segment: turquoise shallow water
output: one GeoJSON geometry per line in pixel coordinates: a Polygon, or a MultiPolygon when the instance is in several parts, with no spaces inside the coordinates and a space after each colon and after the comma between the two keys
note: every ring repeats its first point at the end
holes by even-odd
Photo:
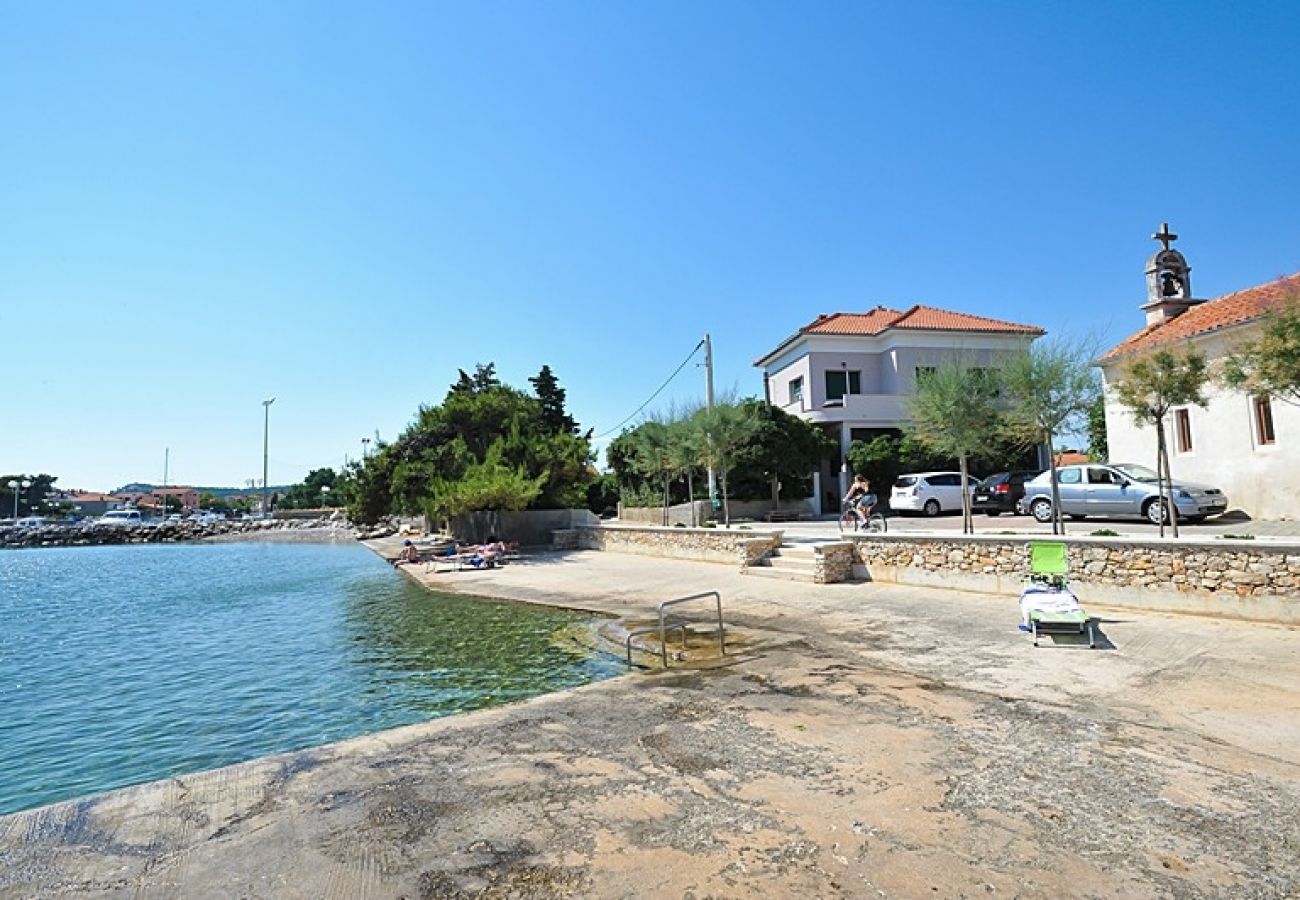
{"type": "Polygon", "coordinates": [[[615,660],[579,652],[558,637],[591,621],[583,614],[432,593],[415,585],[364,548],[349,545],[231,544],[57,548],[0,552],[0,814],[103,790],[247,760],[588,683],[621,671],[615,660]]]}

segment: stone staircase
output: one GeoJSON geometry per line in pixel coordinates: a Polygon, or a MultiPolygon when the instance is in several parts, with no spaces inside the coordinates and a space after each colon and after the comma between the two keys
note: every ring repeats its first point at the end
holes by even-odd
{"type": "Polygon", "coordinates": [[[816,554],[813,543],[800,543],[794,544],[785,542],[765,556],[744,569],[745,574],[810,583],[814,583],[814,573],[816,562],[816,554]]]}

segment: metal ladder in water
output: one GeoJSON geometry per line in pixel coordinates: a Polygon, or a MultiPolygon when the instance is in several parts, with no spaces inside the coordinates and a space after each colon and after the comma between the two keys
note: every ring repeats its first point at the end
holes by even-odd
{"type": "Polygon", "coordinates": [[[625,645],[627,664],[632,666],[632,641],[634,637],[654,633],[659,635],[660,654],[663,668],[669,669],[669,659],[667,651],[667,632],[680,631],[682,651],[686,650],[686,637],[688,622],[669,622],[666,617],[666,608],[680,604],[713,598],[716,606],[718,644],[720,656],[726,657],[725,634],[723,622],[721,597],[719,591],[708,591],[661,602],[657,607],[658,625],[629,632],[626,638],[625,645]]]}

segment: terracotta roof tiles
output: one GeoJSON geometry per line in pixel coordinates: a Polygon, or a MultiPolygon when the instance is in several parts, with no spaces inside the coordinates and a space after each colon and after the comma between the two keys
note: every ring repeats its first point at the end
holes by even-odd
{"type": "Polygon", "coordinates": [[[1191,307],[1185,312],[1168,322],[1146,326],[1104,354],[1100,360],[1113,359],[1133,352],[1153,349],[1232,326],[1246,323],[1259,318],[1290,296],[1300,297],[1300,272],[1268,283],[1225,295],[1191,307]]]}
{"type": "Polygon", "coordinates": [[[905,311],[893,310],[880,306],[866,313],[836,313],[822,316],[800,329],[800,333],[808,334],[875,335],[892,328],[897,329],[950,331],[973,331],[987,333],[1029,334],[1040,335],[1045,333],[1041,328],[920,305],[916,305],[905,311]]]}

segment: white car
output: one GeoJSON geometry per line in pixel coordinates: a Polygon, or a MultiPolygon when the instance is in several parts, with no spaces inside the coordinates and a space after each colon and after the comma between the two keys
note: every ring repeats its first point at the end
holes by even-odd
{"type": "Polygon", "coordinates": [[[46,518],[38,516],[28,516],[17,520],[16,526],[25,528],[45,526],[48,522],[46,518]]]}
{"type": "Polygon", "coordinates": [[[192,516],[190,521],[196,524],[204,525],[217,523],[226,521],[226,516],[217,512],[209,511],[203,511],[192,516]]]}
{"type": "MultiPolygon", "coordinates": [[[[895,480],[890,497],[890,507],[896,512],[919,512],[933,517],[945,511],[958,511],[962,510],[961,485],[961,475],[957,472],[928,472],[899,475],[895,480]]],[[[972,494],[980,480],[967,475],[967,491],[972,494]]]]}
{"type": "Polygon", "coordinates": [[[99,518],[95,520],[95,524],[118,527],[123,526],[135,526],[142,525],[144,520],[139,510],[113,510],[105,513],[99,518]]]}

